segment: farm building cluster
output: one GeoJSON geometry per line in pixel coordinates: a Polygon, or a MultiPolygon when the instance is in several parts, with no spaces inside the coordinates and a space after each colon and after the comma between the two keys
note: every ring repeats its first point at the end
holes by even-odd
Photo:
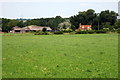
{"type": "MultiPolygon", "coordinates": [[[[41,31],[42,31],[43,28],[46,28],[47,31],[50,32],[53,30],[49,27],[45,27],[39,26],[31,25],[29,26],[23,27],[21,28],[17,26],[13,27],[11,31],[9,32],[14,33],[22,33],[34,31],[32,32],[41,31]]],[[[84,25],[80,24],[78,29],[76,29],[76,31],[81,30],[92,30],[92,25],[84,25]]]]}
{"type": "Polygon", "coordinates": [[[14,33],[22,33],[29,32],[34,31],[32,32],[40,31],[44,28],[46,28],[47,31],[51,31],[53,30],[49,27],[44,27],[32,25],[30,26],[29,26],[21,28],[17,26],[13,27],[13,29],[9,32],[14,33]]]}

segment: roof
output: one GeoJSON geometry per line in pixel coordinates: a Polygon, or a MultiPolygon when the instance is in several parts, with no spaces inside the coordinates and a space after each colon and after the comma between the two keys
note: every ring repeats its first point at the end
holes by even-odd
{"type": "Polygon", "coordinates": [[[48,30],[53,30],[49,27],[44,27],[33,25],[29,26],[28,26],[21,28],[17,26],[13,27],[13,30],[37,30],[35,31],[42,30],[44,28],[46,28],[48,30]]]}
{"type": "Polygon", "coordinates": [[[14,29],[12,30],[21,30],[23,29],[17,26],[16,26],[12,28],[14,29]]]}
{"type": "Polygon", "coordinates": [[[81,26],[77,29],[88,29],[92,27],[92,25],[79,25],[81,26]]]}
{"type": "Polygon", "coordinates": [[[38,26],[30,25],[32,26],[26,26],[31,30],[38,30],[42,29],[38,26]]]}
{"type": "Polygon", "coordinates": [[[31,25],[32,26],[28,26],[29,29],[32,30],[43,30],[41,29],[46,28],[48,30],[53,30],[49,27],[44,27],[31,25]]]}
{"type": "Polygon", "coordinates": [[[93,27],[90,25],[82,25],[79,27],[93,27]]]}

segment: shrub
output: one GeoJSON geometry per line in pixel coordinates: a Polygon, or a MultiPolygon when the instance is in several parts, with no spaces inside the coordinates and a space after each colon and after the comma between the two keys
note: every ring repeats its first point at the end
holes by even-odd
{"type": "Polygon", "coordinates": [[[91,31],[87,31],[87,33],[92,34],[96,32],[93,30],[89,30],[91,31]]]}
{"type": "Polygon", "coordinates": [[[73,31],[70,29],[66,30],[62,30],[62,32],[64,32],[69,33],[73,31]]]}
{"type": "Polygon", "coordinates": [[[75,31],[76,27],[73,25],[72,24],[70,28],[74,31],[75,31]]]}
{"type": "Polygon", "coordinates": [[[36,35],[49,35],[49,33],[47,32],[43,32],[39,31],[34,34],[36,35]]]}
{"type": "Polygon", "coordinates": [[[118,30],[115,29],[111,30],[111,32],[118,32],[116,31],[118,30]]]}
{"type": "Polygon", "coordinates": [[[120,29],[119,29],[117,31],[120,35],[120,29]]]}
{"type": "Polygon", "coordinates": [[[75,33],[77,34],[87,34],[87,31],[82,31],[80,30],[75,33]]]}
{"type": "Polygon", "coordinates": [[[107,33],[109,31],[104,29],[102,30],[97,30],[96,33],[107,33]]]}
{"type": "Polygon", "coordinates": [[[63,34],[63,32],[61,31],[58,31],[54,32],[54,34],[63,34]]]}

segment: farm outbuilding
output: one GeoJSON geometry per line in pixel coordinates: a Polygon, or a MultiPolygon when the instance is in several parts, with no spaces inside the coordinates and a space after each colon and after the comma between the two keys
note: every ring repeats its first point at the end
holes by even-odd
{"type": "Polygon", "coordinates": [[[49,27],[44,27],[32,25],[30,26],[28,26],[21,28],[17,26],[13,27],[12,31],[10,32],[15,33],[23,33],[33,31],[35,32],[43,29],[44,28],[48,29],[47,30],[47,31],[51,31],[52,29],[49,27]]]}

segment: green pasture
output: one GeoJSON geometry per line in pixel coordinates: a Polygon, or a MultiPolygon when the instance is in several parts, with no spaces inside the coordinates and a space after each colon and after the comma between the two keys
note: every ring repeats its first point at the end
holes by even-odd
{"type": "Polygon", "coordinates": [[[3,34],[2,39],[2,77],[5,78],[117,78],[118,76],[118,34],[89,34],[69,35],[45,35],[19,34],[3,34]]]}

